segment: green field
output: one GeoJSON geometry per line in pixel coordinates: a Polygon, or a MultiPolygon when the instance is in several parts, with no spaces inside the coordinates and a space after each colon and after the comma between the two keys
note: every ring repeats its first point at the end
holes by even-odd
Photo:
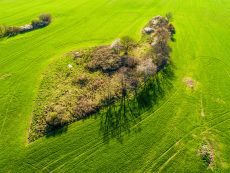
{"type": "Polygon", "coordinates": [[[53,21],[48,27],[23,34],[7,39],[0,40],[0,172],[171,172],[230,172],[230,63],[229,59],[230,51],[230,0],[224,0],[97,0],[58,0],[54,1],[46,0],[0,0],[0,23],[8,25],[22,25],[28,23],[42,13],[47,12],[52,13],[53,21]],[[129,128],[131,133],[124,133],[122,142],[112,138],[108,143],[104,143],[103,137],[100,133],[100,117],[92,118],[74,123],[68,127],[67,131],[60,135],[41,138],[29,145],[27,141],[33,106],[41,79],[41,75],[48,67],[52,60],[62,56],[69,51],[84,47],[99,45],[109,43],[116,38],[127,34],[137,39],[141,36],[141,29],[153,16],[162,15],[168,12],[172,12],[174,18],[173,23],[176,28],[176,42],[172,43],[172,60],[175,66],[175,78],[173,82],[173,87],[161,101],[143,114],[139,123],[129,128]],[[215,154],[213,168],[209,170],[198,154],[199,148],[205,141],[209,141],[215,154]],[[185,77],[190,77],[197,81],[197,86],[193,92],[187,88],[183,81],[185,77]]]}

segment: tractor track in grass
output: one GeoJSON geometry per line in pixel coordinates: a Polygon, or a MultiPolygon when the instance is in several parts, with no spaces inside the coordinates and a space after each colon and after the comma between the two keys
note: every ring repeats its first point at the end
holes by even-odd
{"type": "MultiPolygon", "coordinates": [[[[32,164],[29,163],[25,161],[22,162],[22,163],[27,165],[31,167],[32,169],[38,171],[36,172],[40,172],[40,169],[36,167],[32,164]]],[[[41,172],[43,172],[42,170],[41,172]]]]}
{"type": "MultiPolygon", "coordinates": [[[[230,118],[228,115],[229,115],[230,110],[226,107],[223,107],[223,108],[222,112],[215,113],[216,116],[214,118],[210,119],[206,122],[205,121],[204,126],[208,126],[206,131],[207,131],[213,128],[214,127],[219,125],[229,120],[230,118]]],[[[224,70],[226,75],[226,77],[230,77],[230,75],[228,69],[230,69],[230,66],[228,64],[221,60],[221,58],[208,56],[200,56],[198,57],[204,58],[208,60],[208,62],[214,63],[213,60],[218,62],[218,63],[222,64],[224,70]]],[[[227,105],[226,106],[229,104],[227,102],[227,105]]],[[[220,88],[219,85],[218,88],[220,88]]],[[[223,96],[220,97],[223,98],[223,96]]],[[[222,94],[221,92],[220,94],[222,94]]],[[[210,66],[210,63],[209,64],[210,66]]]]}
{"type": "MultiPolygon", "coordinates": [[[[53,160],[53,155],[54,155],[59,152],[60,152],[60,151],[59,147],[56,149],[55,149],[56,151],[51,154],[47,153],[47,155],[43,156],[45,157],[39,159],[40,161],[40,163],[43,159],[47,159],[47,157],[52,158],[50,159],[51,161],[47,164],[46,164],[45,168],[48,167],[48,166],[53,164],[53,163],[62,159],[64,159],[73,153],[77,151],[75,150],[80,150],[85,147],[86,147],[92,143],[94,143],[97,139],[94,140],[89,142],[88,142],[84,144],[82,144],[82,146],[73,151],[71,151],[68,153],[66,153],[60,157],[55,160],[53,160]]],[[[70,134],[79,129],[80,129],[86,125],[82,122],[83,123],[79,126],[74,126],[77,128],[70,128],[70,130],[68,130],[68,134],[69,132],[70,134]]],[[[58,144],[59,145],[57,146],[62,146],[62,142],[60,145],[59,142],[59,138],[54,138],[56,139],[52,140],[53,142],[58,144]]],[[[96,123],[94,122],[96,121],[92,121],[91,123],[90,121],[90,124],[87,125],[90,126],[96,123]]],[[[36,145],[36,142],[32,142],[32,143],[27,146],[33,145],[36,145]]],[[[88,131],[90,133],[96,130],[92,128],[92,130],[88,131]]],[[[41,152],[41,150],[35,150],[37,151],[32,154],[35,154],[37,152],[41,152]]],[[[46,150],[45,147],[44,150],[46,150]]],[[[83,121],[85,120],[80,120],[83,121]]],[[[46,145],[48,145],[47,143],[46,145]]]]}
{"type": "Polygon", "coordinates": [[[224,70],[229,78],[230,78],[230,73],[228,69],[230,69],[230,68],[229,64],[223,61],[223,59],[222,61],[220,57],[205,56],[203,55],[204,56],[200,55],[202,56],[198,56],[199,59],[199,57],[209,59],[211,63],[215,63],[213,61],[213,59],[219,62],[223,65],[224,70]]]}
{"type": "MultiPolygon", "coordinates": [[[[156,160],[154,160],[151,163],[149,163],[149,165],[151,164],[152,165],[153,164],[153,166],[152,167],[156,166],[157,163],[160,162],[160,159],[166,155],[167,155],[168,152],[170,152],[171,149],[173,149],[174,146],[175,146],[175,144],[177,144],[179,142],[180,143],[183,139],[185,139],[186,137],[189,136],[193,131],[195,131],[195,130],[203,127],[203,125],[202,126],[196,127],[193,130],[188,133],[183,137],[180,140],[176,141],[172,146],[170,146],[170,148],[169,148],[163,154],[158,157],[158,156],[156,160]],[[155,164],[152,163],[156,162],[155,164]],[[156,162],[157,160],[158,162],[156,162]]],[[[186,143],[183,143],[183,146],[179,150],[177,150],[177,152],[172,155],[167,159],[167,161],[162,164],[161,165],[159,168],[154,169],[154,172],[157,171],[157,172],[162,172],[163,169],[168,163],[171,162],[173,158],[176,157],[176,155],[178,155],[178,153],[180,153],[182,149],[183,150],[185,148],[186,143],[191,142],[191,140],[190,141],[188,141],[186,143]],[[157,170],[156,170],[157,169],[157,170]]],[[[210,128],[207,129],[201,132],[204,133],[211,130],[213,130],[215,132],[215,131],[218,131],[219,133],[224,133],[225,135],[222,134],[222,136],[226,137],[230,139],[229,136],[227,134],[226,135],[225,132],[217,129],[215,129],[210,127],[210,128]]],[[[224,121],[230,120],[230,118],[228,118],[227,120],[224,120],[224,121]]],[[[146,172],[147,170],[146,169],[149,169],[147,168],[143,171],[146,172]]],[[[219,123],[214,125],[214,126],[218,125],[219,123]]],[[[209,123],[208,121],[207,123],[209,123]]],[[[222,123],[221,121],[220,123],[222,123]]],[[[151,166],[148,166],[151,167],[151,166]]],[[[151,172],[152,172],[152,171],[151,172]]]]}
{"type": "Polygon", "coordinates": [[[224,121],[228,120],[230,117],[226,117],[228,118],[222,120],[219,122],[215,122],[215,121],[220,119],[221,118],[226,116],[226,114],[227,116],[229,112],[230,114],[230,111],[226,111],[228,112],[225,112],[218,115],[221,115],[209,120],[205,123],[204,122],[204,127],[206,125],[210,126],[208,125],[211,125],[211,127],[215,126],[216,124],[221,123],[224,121]]]}
{"type": "MultiPolygon", "coordinates": [[[[85,161],[86,160],[92,155],[98,151],[98,147],[102,146],[103,145],[103,141],[99,142],[94,146],[90,148],[91,149],[84,152],[78,156],[73,158],[73,159],[68,161],[61,165],[57,167],[53,170],[50,172],[54,172],[54,171],[59,169],[66,165],[67,164],[71,164],[75,162],[75,161],[89,152],[89,155],[88,155],[79,162],[76,163],[79,164],[85,161]]],[[[71,171],[73,169],[72,167],[71,171]]]]}
{"type": "Polygon", "coordinates": [[[226,132],[218,129],[210,129],[215,133],[219,133],[217,134],[225,138],[229,139],[230,142],[230,137],[227,133],[226,135],[226,132]]]}
{"type": "MultiPolygon", "coordinates": [[[[79,154],[77,157],[84,154],[86,152],[88,151],[87,148],[88,146],[89,148],[90,144],[94,143],[99,140],[101,139],[98,139],[100,138],[96,139],[92,141],[89,142],[83,146],[64,155],[60,158],[57,158],[59,159],[53,161],[44,167],[43,166],[42,170],[47,169],[48,169],[49,166],[51,166],[57,162],[64,160],[74,154],[79,150],[86,148],[86,151],[82,152],[84,153],[80,153],[79,154]]],[[[92,148],[96,147],[99,143],[102,143],[100,142],[102,141],[96,143],[96,144],[91,147],[92,148]]]]}
{"type": "Polygon", "coordinates": [[[217,126],[228,121],[230,121],[230,117],[226,118],[226,119],[219,122],[213,125],[208,127],[209,128],[205,130],[208,131],[211,129],[212,129],[217,126]]]}
{"type": "Polygon", "coordinates": [[[1,136],[3,130],[6,120],[8,117],[7,118],[8,114],[9,108],[11,105],[12,101],[15,96],[16,92],[16,90],[19,86],[19,84],[17,84],[13,92],[11,98],[10,96],[9,102],[5,103],[6,106],[7,104],[6,109],[3,121],[1,126],[0,135],[1,136]]]}
{"type": "MultiPolygon", "coordinates": [[[[178,90],[175,90],[173,94],[164,102],[160,105],[159,106],[156,110],[154,110],[151,114],[147,116],[139,122],[132,127],[133,128],[134,128],[140,124],[145,121],[157,112],[165,105],[177,94],[178,94],[178,90]]],[[[152,111],[151,109],[147,111],[142,115],[145,116],[146,114],[150,114],[148,113],[152,111]]]]}
{"type": "Polygon", "coordinates": [[[162,172],[165,167],[166,166],[181,152],[183,151],[184,147],[181,147],[178,151],[177,149],[177,153],[176,151],[172,156],[168,158],[166,162],[165,162],[159,167],[157,172],[162,172]]]}
{"type": "MultiPolygon", "coordinates": [[[[156,160],[157,160],[161,161],[159,159],[165,156],[163,155],[167,155],[168,152],[170,152],[170,150],[174,147],[176,143],[181,141],[191,134],[191,132],[190,132],[187,134],[175,143],[169,148],[159,157],[155,160],[154,160],[150,163],[148,164],[150,168],[150,164],[151,165],[155,162],[156,162],[154,166],[153,167],[157,164],[156,160]]],[[[217,119],[221,118],[220,117],[216,117],[212,119],[205,123],[205,124],[195,128],[191,131],[193,131],[197,129],[202,128],[202,127],[211,123],[217,119]]],[[[174,158],[178,153],[179,152],[181,151],[179,150],[171,156],[166,162],[162,164],[162,165],[164,168],[165,164],[169,164],[167,163],[173,159],[171,158],[174,158]]],[[[212,126],[215,126],[221,123],[229,120],[230,118],[228,118],[224,120],[216,124],[216,123],[212,126]]],[[[220,114],[221,116],[222,117],[229,113],[229,111],[226,112],[225,110],[225,112],[220,114]]],[[[162,167],[160,167],[157,172],[161,172],[162,171],[162,167]]],[[[206,130],[202,132],[202,133],[209,130],[210,129],[212,128],[210,128],[206,130]]],[[[145,171],[143,172],[147,171],[145,170],[149,168],[147,168],[143,170],[145,171]]]]}
{"type": "Polygon", "coordinates": [[[155,167],[158,162],[161,161],[160,159],[165,156],[167,156],[168,151],[169,152],[180,143],[196,130],[200,128],[199,126],[197,127],[195,127],[190,131],[184,135],[178,140],[168,147],[162,154],[155,159],[151,160],[150,163],[149,163],[145,166],[143,167],[142,172],[146,172],[148,168],[149,169],[151,167],[155,167]]]}
{"type": "MultiPolygon", "coordinates": [[[[4,119],[1,127],[0,134],[1,137],[2,131],[3,129],[6,121],[8,117],[8,112],[12,102],[15,97],[16,99],[15,95],[18,90],[17,90],[21,84],[20,82],[22,78],[18,78],[16,82],[15,81],[16,85],[13,90],[12,92],[12,96],[10,97],[9,102],[6,102],[5,105],[7,105],[6,108],[5,115],[3,115],[4,117],[4,119]]],[[[29,64],[26,68],[22,69],[22,72],[24,72],[28,69],[30,68],[31,62],[30,65],[29,64]]],[[[9,95],[11,94],[9,93],[8,93],[9,95]]]]}

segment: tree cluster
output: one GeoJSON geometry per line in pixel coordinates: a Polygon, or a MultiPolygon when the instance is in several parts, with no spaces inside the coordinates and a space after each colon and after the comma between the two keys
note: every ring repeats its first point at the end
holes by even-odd
{"type": "Polygon", "coordinates": [[[169,59],[170,55],[171,49],[168,43],[169,43],[170,39],[173,40],[175,39],[173,37],[176,32],[174,27],[170,21],[172,21],[173,18],[171,13],[167,13],[166,16],[167,17],[158,16],[154,17],[149,23],[147,27],[152,28],[152,32],[150,33],[145,32],[145,35],[147,35],[148,40],[151,45],[151,47],[149,50],[148,55],[153,61],[153,62],[157,67],[157,71],[158,71],[164,67],[167,63],[169,59]]]}
{"type": "Polygon", "coordinates": [[[50,24],[52,20],[52,18],[50,14],[41,14],[39,17],[39,19],[32,20],[31,24],[33,27],[35,29],[44,27],[50,24]]]}

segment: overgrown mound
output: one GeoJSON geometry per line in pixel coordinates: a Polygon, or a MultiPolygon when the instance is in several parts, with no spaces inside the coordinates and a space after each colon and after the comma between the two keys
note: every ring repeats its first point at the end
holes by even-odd
{"type": "Polygon", "coordinates": [[[116,40],[109,46],[102,46],[70,52],[63,58],[51,66],[45,75],[40,88],[38,98],[33,113],[33,119],[30,130],[29,142],[64,126],[70,123],[88,116],[99,111],[103,107],[111,105],[117,100],[124,97],[133,97],[136,89],[150,77],[154,76],[156,73],[165,67],[169,60],[169,55],[171,50],[168,43],[173,37],[173,33],[170,28],[172,26],[167,18],[158,16],[149,21],[148,28],[152,27],[152,32],[144,32],[141,41],[137,42],[131,38],[126,36],[116,40]]]}

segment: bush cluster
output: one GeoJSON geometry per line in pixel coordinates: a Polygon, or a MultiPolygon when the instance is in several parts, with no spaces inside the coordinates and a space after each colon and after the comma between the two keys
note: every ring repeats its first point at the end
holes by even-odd
{"type": "Polygon", "coordinates": [[[75,108],[75,117],[76,119],[80,119],[97,112],[99,108],[99,106],[90,98],[88,98],[84,96],[80,98],[79,99],[75,108]]]}
{"type": "Polygon", "coordinates": [[[28,24],[24,26],[12,26],[0,25],[0,38],[3,37],[9,37],[17,35],[17,34],[27,32],[36,29],[44,27],[50,24],[52,19],[51,15],[49,14],[41,14],[39,17],[39,19],[32,20],[31,24],[28,24]]]}
{"type": "Polygon", "coordinates": [[[166,65],[169,58],[169,55],[171,51],[171,49],[168,44],[168,43],[170,39],[170,32],[165,28],[160,28],[155,31],[154,36],[155,40],[154,38],[153,50],[155,55],[155,58],[153,60],[156,65],[157,65],[159,71],[163,66],[165,66],[166,65]]]}
{"type": "Polygon", "coordinates": [[[173,36],[176,32],[174,27],[170,22],[173,18],[171,13],[167,13],[166,16],[167,17],[158,16],[152,19],[149,23],[149,27],[152,27],[154,31],[150,36],[148,40],[150,43],[152,47],[149,51],[148,54],[148,56],[152,58],[153,62],[157,67],[157,71],[161,70],[168,62],[170,55],[171,49],[168,43],[171,40],[169,39],[174,40],[173,36]]]}
{"type": "Polygon", "coordinates": [[[49,14],[41,14],[39,17],[39,19],[32,20],[31,24],[33,27],[35,29],[44,27],[50,24],[52,19],[51,15],[49,14]]]}
{"type": "Polygon", "coordinates": [[[97,71],[99,70],[105,73],[109,73],[110,74],[114,72],[115,72],[122,67],[126,67],[133,68],[137,65],[137,60],[134,58],[128,55],[128,53],[127,53],[130,49],[131,48],[126,48],[124,52],[124,55],[121,55],[115,51],[114,50],[114,49],[108,46],[101,46],[92,51],[91,56],[90,54],[91,59],[87,65],[87,68],[91,71],[97,71]]]}
{"type": "Polygon", "coordinates": [[[65,125],[69,122],[70,118],[70,114],[66,109],[66,107],[59,105],[54,105],[50,107],[49,107],[47,111],[47,115],[45,119],[46,122],[48,126],[48,128],[53,129],[57,129],[65,125]]]}
{"type": "Polygon", "coordinates": [[[107,46],[101,46],[103,47],[99,47],[94,50],[91,55],[92,60],[87,64],[87,68],[91,71],[94,71],[101,70],[102,72],[109,73],[113,72],[120,68],[122,65],[121,57],[117,54],[111,49],[107,46]]]}
{"type": "Polygon", "coordinates": [[[13,36],[14,36],[18,34],[19,32],[20,34],[20,27],[13,26],[9,26],[1,25],[0,28],[0,38],[3,37],[10,36],[8,37],[13,36]]]}

